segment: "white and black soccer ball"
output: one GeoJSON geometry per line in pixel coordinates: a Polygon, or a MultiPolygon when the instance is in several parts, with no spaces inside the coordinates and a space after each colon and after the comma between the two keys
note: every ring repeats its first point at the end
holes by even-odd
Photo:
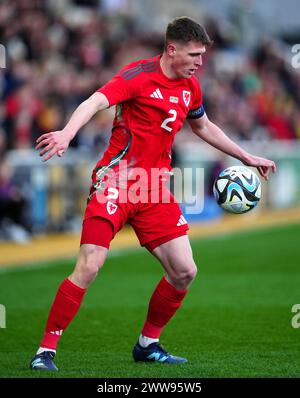
{"type": "Polygon", "coordinates": [[[256,207],[261,197],[261,184],[257,175],[250,169],[244,166],[232,166],[223,170],[216,179],[213,186],[213,190],[215,198],[219,206],[220,206],[225,210],[229,212],[238,214],[247,212],[256,207]]]}

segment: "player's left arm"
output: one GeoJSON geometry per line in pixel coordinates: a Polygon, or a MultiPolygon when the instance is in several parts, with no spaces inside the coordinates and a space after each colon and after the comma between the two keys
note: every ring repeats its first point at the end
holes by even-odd
{"type": "Polygon", "coordinates": [[[252,155],[244,150],[227,136],[222,129],[209,120],[209,119],[205,113],[201,117],[187,120],[193,132],[199,137],[214,147],[225,153],[238,159],[246,165],[256,167],[263,178],[268,179],[270,170],[274,173],[276,170],[276,166],[274,161],[260,157],[252,155]]]}

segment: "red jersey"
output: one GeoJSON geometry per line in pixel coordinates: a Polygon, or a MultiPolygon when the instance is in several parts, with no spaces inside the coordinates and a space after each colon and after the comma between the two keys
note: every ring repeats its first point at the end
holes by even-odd
{"type": "Polygon", "coordinates": [[[176,134],[181,128],[186,118],[198,118],[203,116],[202,95],[200,85],[195,77],[188,78],[169,79],[162,71],[160,65],[160,56],[156,56],[150,59],[137,61],[127,65],[111,80],[98,90],[106,96],[110,106],[117,105],[109,146],[97,166],[103,170],[115,167],[121,159],[126,160],[129,168],[136,167],[144,168],[149,174],[152,168],[160,168],[167,167],[170,171],[171,155],[171,148],[176,134]]]}

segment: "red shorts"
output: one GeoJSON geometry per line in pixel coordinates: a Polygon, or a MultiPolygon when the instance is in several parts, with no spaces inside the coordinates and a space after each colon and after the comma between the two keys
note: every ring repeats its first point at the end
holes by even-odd
{"type": "MultiPolygon", "coordinates": [[[[146,192],[140,197],[141,201],[134,201],[124,200],[126,193],[122,188],[108,187],[96,191],[92,187],[89,199],[84,216],[81,240],[81,244],[86,243],[98,245],[108,248],[111,241],[119,230],[128,222],[133,228],[138,238],[141,245],[151,251],[156,247],[178,237],[186,234],[188,229],[188,225],[175,198],[166,188],[159,195],[155,195],[155,203],[151,203],[151,192],[146,192]]],[[[96,177],[93,174],[93,183],[96,177]]]]}

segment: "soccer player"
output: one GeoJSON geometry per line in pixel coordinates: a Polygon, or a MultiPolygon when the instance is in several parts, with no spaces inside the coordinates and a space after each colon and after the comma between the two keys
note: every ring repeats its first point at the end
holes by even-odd
{"type": "MultiPolygon", "coordinates": [[[[204,28],[190,18],[180,17],[168,23],[163,54],[149,59],[137,61],[125,66],[116,76],[93,94],[76,109],[63,130],[43,134],[38,138],[36,147],[45,162],[55,155],[61,157],[80,128],[88,122],[96,112],[117,105],[109,146],[93,171],[92,184],[83,222],[80,250],[74,271],[61,284],[51,308],[40,347],[30,363],[31,369],[56,371],[57,367],[53,362],[58,342],[62,334],[77,313],[87,289],[105,262],[111,241],[127,221],[132,225],[142,246],[146,247],[160,262],[165,272],[155,289],[150,300],[146,319],[133,352],[134,361],[154,361],[171,364],[186,363],[187,359],[171,355],[159,343],[161,332],[179,308],[197,271],[187,233],[188,226],[175,199],[170,195],[170,201],[162,200],[166,191],[162,186],[155,187],[160,193],[158,201],[120,201],[121,193],[128,192],[135,182],[135,169],[142,168],[148,176],[154,168],[170,170],[171,149],[175,135],[187,119],[193,132],[202,139],[216,148],[240,160],[246,165],[257,167],[261,175],[267,180],[270,171],[276,169],[273,161],[249,154],[227,137],[223,131],[207,118],[202,101],[201,88],[194,74],[201,65],[203,56],[211,41],[204,28]],[[112,183],[109,178],[113,170],[120,176],[118,183],[112,183]],[[123,169],[118,171],[118,166],[126,160],[128,166],[126,177],[123,169]],[[124,186],[125,179],[128,184],[124,186]]],[[[149,197],[154,187],[144,190],[144,199],[149,197]]]]}

